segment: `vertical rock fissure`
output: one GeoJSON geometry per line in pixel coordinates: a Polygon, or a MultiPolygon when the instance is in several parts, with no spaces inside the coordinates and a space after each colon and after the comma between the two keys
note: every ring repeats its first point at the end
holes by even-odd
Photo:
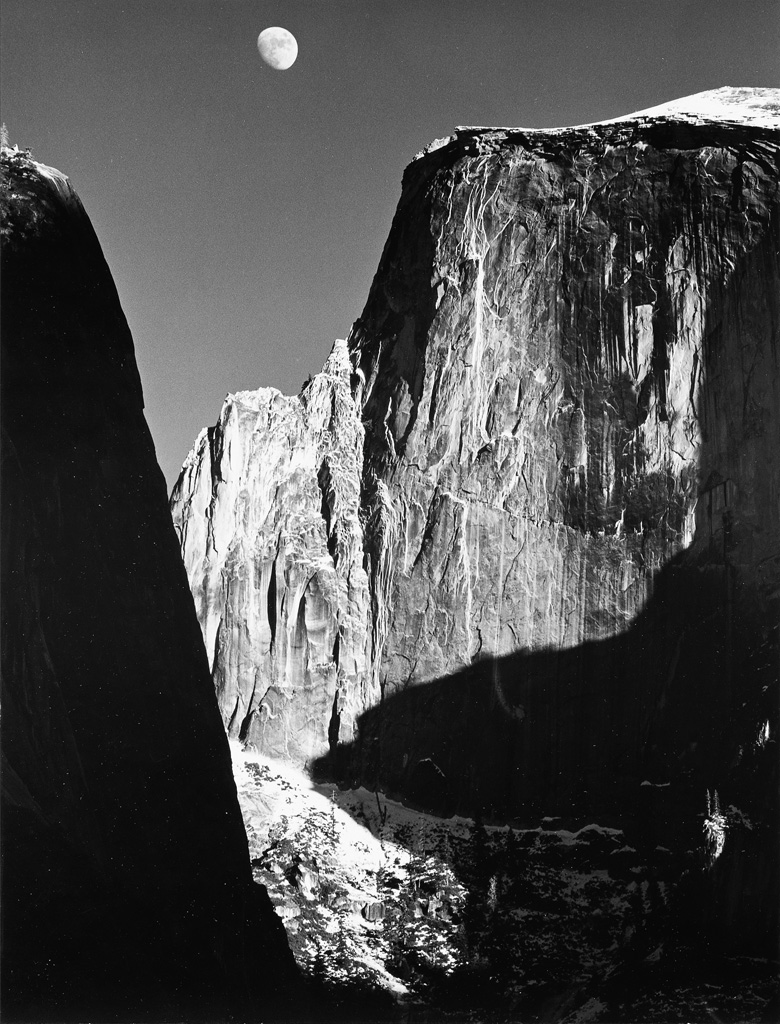
{"type": "Polygon", "coordinates": [[[276,558],[274,558],[271,565],[266,601],[266,606],[270,637],[270,647],[272,651],[275,646],[276,641],[277,619],[277,591],[276,568],[276,558]]]}

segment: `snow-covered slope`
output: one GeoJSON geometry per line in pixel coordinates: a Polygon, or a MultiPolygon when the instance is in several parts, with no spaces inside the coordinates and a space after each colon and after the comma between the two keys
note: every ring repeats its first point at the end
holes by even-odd
{"type": "Polygon", "coordinates": [[[706,91],[639,111],[619,120],[627,120],[643,118],[660,118],[689,119],[693,121],[714,121],[756,126],[780,131],[780,89],[724,87],[706,91]]]}
{"type": "Polygon", "coordinates": [[[572,126],[556,128],[511,128],[460,126],[455,131],[508,131],[541,132],[546,134],[635,122],[664,120],[695,123],[715,122],[726,124],[745,125],[780,131],[780,89],[721,87],[674,100],[614,118],[572,126]]]}
{"type": "MultiPolygon", "coordinates": [[[[584,819],[563,820],[545,816],[533,827],[515,829],[487,826],[463,817],[440,818],[412,809],[366,789],[344,790],[326,783],[313,784],[307,775],[288,764],[264,758],[233,743],[234,770],[256,879],[266,886],[303,972],[332,996],[359,992],[357,1020],[367,1024],[390,999],[402,1004],[413,1019],[481,1022],[535,1021],[705,1020],[708,1006],[723,1020],[758,1021],[771,987],[772,964],[753,962],[736,982],[727,969],[698,975],[669,968],[688,956],[673,923],[687,911],[685,889],[702,853],[646,845],[646,837],[584,819]],[[681,885],[680,866],[690,869],[681,885]]],[[[727,808],[721,820],[733,831],[753,827],[736,808],[727,808]]]]}

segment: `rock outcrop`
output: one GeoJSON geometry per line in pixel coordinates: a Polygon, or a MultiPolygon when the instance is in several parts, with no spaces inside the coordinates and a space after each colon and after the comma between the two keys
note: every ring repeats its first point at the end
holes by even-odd
{"type": "Polygon", "coordinates": [[[110,273],[89,220],[65,176],[16,151],[3,150],[2,374],[3,486],[2,548],[3,1020],[228,1020],[248,1013],[269,1015],[291,996],[298,979],[281,927],[263,889],[253,883],[227,742],[220,722],[201,636],[166,503],[165,485],[146,423],[132,341],[110,273]]]}
{"type": "Polygon", "coordinates": [[[773,90],[721,90],[613,122],[560,130],[462,128],[428,147],[407,169],[397,213],[363,314],[322,372],[294,400],[266,391],[229,396],[218,425],[201,436],[173,493],[172,507],[225,721],[247,743],[438,808],[510,817],[581,810],[651,814],[658,828],[700,830],[706,788],[748,803],[763,821],[774,820],[778,596],[780,592],[779,267],[778,92],[773,90]]]}
{"type": "Polygon", "coordinates": [[[354,715],[372,703],[372,692],[363,682],[369,672],[365,642],[366,619],[370,598],[367,575],[363,567],[363,536],[360,521],[363,427],[350,390],[351,369],[345,342],[337,342],[321,373],[308,382],[298,398],[286,398],[272,388],[229,396],[216,427],[202,432],[184,466],[174,496],[174,519],[204,636],[225,725],[230,735],[258,746],[272,756],[302,763],[329,749],[329,740],[353,735],[354,717],[342,723],[341,716],[354,715]]]}

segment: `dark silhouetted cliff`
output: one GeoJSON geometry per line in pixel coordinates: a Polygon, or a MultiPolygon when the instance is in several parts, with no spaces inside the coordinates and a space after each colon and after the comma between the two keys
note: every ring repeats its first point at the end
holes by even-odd
{"type": "Polygon", "coordinates": [[[165,485],[143,415],[143,400],[130,334],[95,233],[66,177],[7,150],[3,155],[2,352],[2,686],[3,1020],[224,1020],[268,1015],[289,998],[297,976],[281,927],[263,889],[253,884],[226,739],[219,719],[203,644],[166,503],[165,485]]]}

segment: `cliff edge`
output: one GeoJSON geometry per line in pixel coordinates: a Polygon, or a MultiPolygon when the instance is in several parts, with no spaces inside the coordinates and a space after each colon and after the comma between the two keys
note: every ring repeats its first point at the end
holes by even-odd
{"type": "Polygon", "coordinates": [[[265,893],[252,879],[227,743],[216,706],[203,645],[166,503],[165,484],[143,414],[143,400],[131,339],[115,288],[91,224],[67,178],[18,151],[2,151],[2,443],[3,497],[2,538],[2,789],[3,1020],[101,1020],[105,1021],[228,1020],[249,1012],[273,1015],[298,978],[283,933],[265,893]]]}

